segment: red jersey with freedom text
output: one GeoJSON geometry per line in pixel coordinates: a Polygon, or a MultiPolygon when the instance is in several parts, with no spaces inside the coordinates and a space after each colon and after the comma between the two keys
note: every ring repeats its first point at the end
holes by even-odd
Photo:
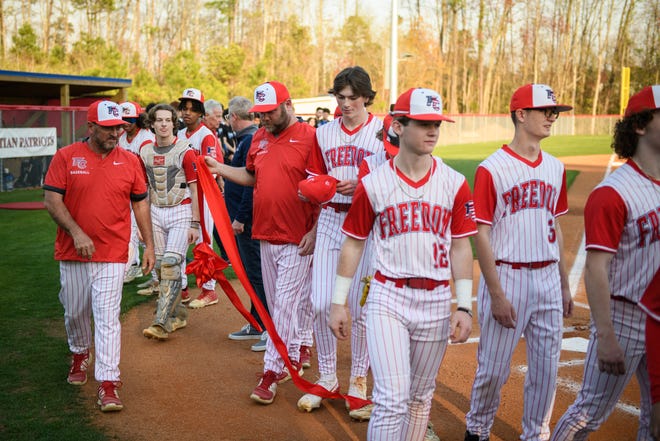
{"type": "MultiPolygon", "coordinates": [[[[590,195],[585,208],[585,235],[586,249],[613,253],[608,275],[611,294],[624,297],[634,302],[640,301],[660,267],[660,181],[654,181],[642,172],[634,161],[629,160],[599,184],[590,195]]],[[[658,308],[659,289],[655,293],[655,308],[658,308]]],[[[652,297],[648,297],[649,306],[653,305],[652,297]]]]}
{"type": "Polygon", "coordinates": [[[119,147],[121,147],[139,156],[140,148],[148,143],[155,141],[155,135],[149,129],[139,128],[137,132],[133,138],[129,140],[126,130],[120,136],[118,142],[119,147]]]}
{"type": "Polygon", "coordinates": [[[253,227],[252,234],[254,239],[264,240],[277,244],[291,243],[299,244],[302,238],[313,226],[319,209],[308,202],[303,202],[298,196],[298,183],[307,177],[306,168],[309,163],[310,154],[315,145],[315,129],[306,123],[296,122],[276,136],[262,128],[255,132],[246,161],[246,169],[254,174],[256,181],[253,194],[253,227]]]}
{"type": "Polygon", "coordinates": [[[525,263],[530,262],[559,261],[560,253],[556,231],[555,218],[566,213],[568,209],[565,168],[561,162],[546,152],[540,151],[537,160],[532,162],[520,156],[506,145],[481,162],[476,172],[474,186],[474,204],[477,223],[492,225],[491,238],[491,245],[496,260],[525,263]]]}
{"type": "Polygon", "coordinates": [[[343,224],[342,231],[353,238],[365,240],[372,231],[374,243],[373,250],[376,269],[386,276],[396,278],[422,277],[437,280],[448,280],[452,278],[449,257],[452,239],[476,234],[472,200],[468,184],[464,176],[444,164],[440,158],[433,157],[433,163],[427,175],[418,182],[413,182],[397,169],[392,160],[372,171],[359,182],[354,195],[353,203],[343,224]]]}
{"type": "Polygon", "coordinates": [[[198,155],[209,156],[222,163],[224,162],[218,140],[215,134],[206,126],[202,123],[194,132],[189,133],[186,127],[178,131],[177,135],[178,139],[187,140],[198,155]]]}
{"type": "MultiPolygon", "coordinates": [[[[78,142],[57,151],[50,164],[45,180],[44,189],[62,194],[65,205],[76,222],[94,243],[95,251],[91,260],[97,262],[126,262],[128,258],[128,245],[131,229],[130,200],[141,200],[147,196],[147,188],[141,164],[136,155],[121,148],[115,148],[104,158],[90,149],[87,143],[78,142]]],[[[78,256],[71,236],[58,227],[55,245],[55,260],[89,261],[78,256]]]]}
{"type": "MultiPolygon", "coordinates": [[[[307,170],[309,174],[314,175],[327,174],[334,177],[340,181],[358,179],[358,170],[363,160],[368,157],[384,150],[382,141],[376,138],[376,134],[382,129],[383,125],[381,120],[369,113],[367,121],[350,132],[343,124],[343,118],[340,117],[318,128],[316,132],[316,146],[312,151],[311,160],[307,170]]],[[[350,203],[353,196],[336,193],[330,202],[336,203],[350,203]]]]}

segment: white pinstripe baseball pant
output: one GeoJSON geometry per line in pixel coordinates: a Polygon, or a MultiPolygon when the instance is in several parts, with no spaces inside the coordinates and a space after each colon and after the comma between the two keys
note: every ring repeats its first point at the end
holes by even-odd
{"type": "Polygon", "coordinates": [[[651,407],[650,382],[646,365],[645,334],[646,315],[638,306],[622,301],[612,300],[611,305],[614,330],[620,345],[624,352],[626,373],[618,376],[601,372],[598,367],[595,326],[591,325],[591,335],[586,355],[582,387],[575,401],[559,420],[552,434],[552,441],[586,440],[591,432],[597,430],[613,411],[621,394],[634,374],[637,378],[641,396],[639,426],[637,436],[637,441],[651,441],[650,428],[650,415],[651,407]]]}
{"type": "Polygon", "coordinates": [[[132,208],[131,209],[131,234],[128,247],[128,259],[125,268],[126,273],[132,265],[140,265],[139,245],[138,228],[136,220],[132,208]]]}
{"type": "Polygon", "coordinates": [[[121,344],[121,325],[119,319],[125,263],[60,261],[60,287],[59,298],[64,308],[64,316],[69,348],[72,353],[81,353],[90,349],[92,340],[91,319],[93,314],[95,331],[94,337],[95,357],[95,377],[97,381],[120,381],[119,367],[121,344]]]}
{"type": "Polygon", "coordinates": [[[466,416],[467,430],[484,438],[490,433],[500,401],[500,390],[509,377],[513,352],[524,332],[526,343],[528,370],[524,385],[524,403],[521,440],[547,440],[550,434],[549,422],[554,402],[557,372],[562,338],[563,311],[559,272],[556,264],[537,269],[514,269],[509,265],[504,264],[496,268],[503,290],[517,313],[516,328],[505,328],[494,319],[491,312],[491,300],[483,278],[480,280],[478,296],[479,319],[481,334],[478,349],[478,366],[472,389],[470,409],[466,416]]]}
{"type": "Polygon", "coordinates": [[[396,288],[393,282],[382,283],[373,279],[366,305],[367,344],[374,381],[373,398],[374,407],[369,423],[367,439],[373,441],[421,441],[425,435],[439,368],[446,349],[449,335],[451,294],[450,288],[441,286],[431,291],[405,287],[396,288]]]}
{"type": "Polygon", "coordinates": [[[170,207],[160,207],[152,204],[151,209],[154,240],[154,247],[155,253],[158,259],[162,259],[165,252],[171,252],[176,253],[183,257],[181,265],[185,275],[185,258],[188,247],[188,231],[190,227],[192,212],[190,204],[181,205],[170,207]]]}
{"type": "MultiPolygon", "coordinates": [[[[309,286],[311,279],[311,271],[310,267],[312,256],[299,256],[297,245],[293,244],[276,245],[265,241],[260,241],[262,274],[266,296],[271,317],[278,333],[287,348],[290,359],[298,362],[300,354],[300,341],[297,333],[300,314],[299,308],[302,296],[310,294],[309,286]]],[[[279,373],[283,370],[284,364],[271,339],[268,339],[264,359],[264,371],[269,370],[279,373]]]]}
{"type": "MultiPolygon", "coordinates": [[[[332,209],[322,209],[317,226],[317,232],[312,273],[312,304],[314,308],[314,331],[316,343],[320,374],[335,374],[337,370],[337,341],[328,325],[328,320],[340,251],[344,236],[340,229],[347,212],[337,212],[332,209]]],[[[361,259],[350,288],[348,304],[352,319],[351,340],[351,376],[362,377],[367,375],[369,367],[369,360],[367,352],[365,318],[363,309],[359,304],[362,294],[362,286],[361,279],[369,273],[371,240],[368,239],[361,259]]]]}

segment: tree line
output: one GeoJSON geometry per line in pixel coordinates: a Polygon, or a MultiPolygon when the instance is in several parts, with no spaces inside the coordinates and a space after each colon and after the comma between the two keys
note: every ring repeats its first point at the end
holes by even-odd
{"type": "MultiPolygon", "coordinates": [[[[142,103],[176,99],[185,87],[199,87],[207,97],[226,102],[234,95],[251,96],[254,87],[265,80],[277,80],[286,84],[294,98],[326,94],[335,74],[348,65],[361,65],[370,73],[377,95],[373,110],[384,111],[388,105],[389,9],[392,1],[328,0],[83,0],[0,0],[0,64],[3,69],[133,79],[129,97],[142,103]]],[[[622,66],[631,67],[631,91],[660,82],[660,0],[398,0],[399,92],[416,85],[433,88],[442,94],[447,113],[506,113],[511,91],[528,82],[550,83],[561,100],[573,104],[578,114],[618,114],[622,66]]]]}

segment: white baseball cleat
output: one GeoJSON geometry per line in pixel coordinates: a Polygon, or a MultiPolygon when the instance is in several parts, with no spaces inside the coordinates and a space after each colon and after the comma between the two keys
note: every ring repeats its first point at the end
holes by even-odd
{"type": "MultiPolygon", "coordinates": [[[[299,400],[297,404],[298,409],[302,411],[312,412],[312,410],[320,407],[322,401],[322,397],[310,393],[302,396],[299,400]]],[[[320,379],[315,384],[319,385],[332,392],[335,392],[339,390],[338,380],[335,373],[331,374],[327,374],[321,375],[320,379]]]]}

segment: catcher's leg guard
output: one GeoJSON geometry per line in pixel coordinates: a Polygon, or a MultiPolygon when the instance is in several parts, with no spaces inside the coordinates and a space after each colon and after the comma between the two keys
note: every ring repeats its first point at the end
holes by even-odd
{"type": "Polygon", "coordinates": [[[182,257],[176,253],[166,252],[163,256],[160,262],[160,290],[154,324],[163,328],[168,332],[172,332],[171,319],[173,315],[178,316],[184,320],[187,316],[187,312],[184,306],[180,305],[181,293],[181,275],[180,266],[182,257]]]}

